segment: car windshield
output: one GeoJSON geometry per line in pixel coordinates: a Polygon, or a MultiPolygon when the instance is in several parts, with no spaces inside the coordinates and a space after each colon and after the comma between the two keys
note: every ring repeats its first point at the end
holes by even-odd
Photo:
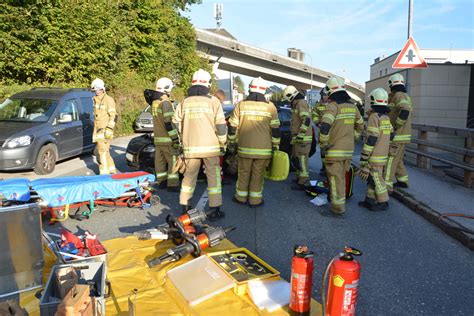
{"type": "Polygon", "coordinates": [[[12,99],[7,99],[2,103],[0,105],[0,121],[29,122],[47,122],[54,111],[57,100],[39,99],[28,99],[14,98],[12,99]]]}

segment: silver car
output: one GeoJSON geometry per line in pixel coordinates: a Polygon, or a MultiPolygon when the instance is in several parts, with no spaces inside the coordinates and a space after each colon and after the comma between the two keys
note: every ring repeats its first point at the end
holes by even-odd
{"type": "Polygon", "coordinates": [[[135,122],[134,127],[135,132],[153,132],[153,118],[151,112],[151,106],[147,105],[137,118],[135,122]]]}

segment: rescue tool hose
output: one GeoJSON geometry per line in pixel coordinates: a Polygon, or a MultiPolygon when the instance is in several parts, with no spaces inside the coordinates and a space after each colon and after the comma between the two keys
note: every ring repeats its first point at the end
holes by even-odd
{"type": "Polygon", "coordinates": [[[341,255],[336,255],[338,256],[333,257],[327,266],[323,275],[323,278],[321,286],[321,290],[322,310],[322,316],[326,316],[326,294],[327,286],[326,288],[328,273],[329,275],[329,271],[333,263],[336,259],[340,258],[341,255]]]}
{"type": "Polygon", "coordinates": [[[468,219],[474,219],[474,216],[465,214],[457,213],[447,213],[443,214],[440,214],[438,218],[439,222],[443,225],[449,228],[453,229],[474,235],[474,230],[471,229],[459,223],[455,222],[453,222],[449,223],[444,220],[448,218],[449,217],[462,217],[468,219]],[[456,225],[458,226],[454,226],[454,224],[456,225]]]}

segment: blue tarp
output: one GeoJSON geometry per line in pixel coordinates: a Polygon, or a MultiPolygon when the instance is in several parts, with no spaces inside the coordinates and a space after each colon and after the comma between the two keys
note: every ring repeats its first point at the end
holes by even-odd
{"type": "Polygon", "coordinates": [[[29,179],[20,178],[18,179],[9,179],[0,181],[0,194],[6,199],[10,201],[19,201],[26,202],[30,200],[30,194],[29,179]]]}
{"type": "MultiPolygon", "coordinates": [[[[29,182],[25,179],[15,179],[18,180],[25,180],[26,188],[29,186],[47,203],[49,207],[56,207],[74,203],[83,202],[100,199],[110,199],[117,198],[124,193],[137,188],[138,184],[147,181],[153,182],[156,179],[154,175],[146,173],[123,173],[125,174],[113,175],[81,176],[44,179],[40,179],[29,182]]],[[[4,191],[4,181],[0,182],[0,192],[4,191]]],[[[5,196],[8,200],[8,196],[5,196]]]]}

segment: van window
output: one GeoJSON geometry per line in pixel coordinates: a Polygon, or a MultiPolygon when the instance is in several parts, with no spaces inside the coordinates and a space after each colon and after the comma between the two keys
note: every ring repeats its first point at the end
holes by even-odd
{"type": "Polygon", "coordinates": [[[2,103],[0,105],[0,121],[30,122],[47,122],[50,117],[54,111],[57,103],[57,101],[44,99],[23,99],[13,98],[11,99],[7,99],[2,103]]]}
{"type": "Polygon", "coordinates": [[[75,121],[79,120],[78,108],[77,104],[77,100],[73,99],[72,99],[64,102],[59,113],[59,118],[67,114],[71,115],[73,121],[75,121]]]}
{"type": "Polygon", "coordinates": [[[93,112],[93,101],[91,97],[84,97],[80,98],[82,105],[82,110],[81,117],[85,119],[91,119],[93,112]]]}

